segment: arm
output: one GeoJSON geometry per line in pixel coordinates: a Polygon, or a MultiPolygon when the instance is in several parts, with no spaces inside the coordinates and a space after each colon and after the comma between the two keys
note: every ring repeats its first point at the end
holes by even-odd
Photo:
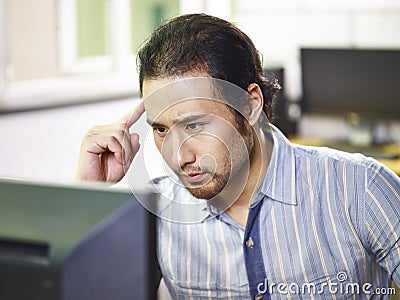
{"type": "Polygon", "coordinates": [[[382,166],[376,166],[367,176],[365,206],[365,224],[367,231],[367,240],[371,250],[374,254],[379,265],[387,271],[391,279],[398,285],[400,285],[400,181],[399,177],[389,170],[382,166]]]}
{"type": "Polygon", "coordinates": [[[129,167],[140,146],[139,141],[139,136],[135,133],[130,134],[129,129],[140,117],[144,112],[144,105],[141,101],[130,113],[124,116],[116,122],[112,124],[100,126],[95,126],[91,127],[82,140],[77,170],[75,179],[79,181],[103,181],[113,183],[118,182],[122,178],[129,167]]]}

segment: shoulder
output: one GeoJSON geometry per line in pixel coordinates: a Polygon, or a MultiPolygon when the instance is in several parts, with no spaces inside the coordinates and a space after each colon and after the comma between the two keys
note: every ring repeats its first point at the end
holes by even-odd
{"type": "Polygon", "coordinates": [[[363,195],[369,194],[380,195],[376,198],[386,198],[395,199],[400,202],[399,193],[400,195],[400,177],[383,164],[373,158],[357,153],[348,153],[324,147],[314,147],[294,145],[295,148],[294,152],[297,160],[297,169],[301,174],[307,172],[307,174],[321,179],[329,177],[331,182],[335,181],[348,188],[349,191],[361,193],[356,196],[360,197],[363,195]]]}
{"type": "Polygon", "coordinates": [[[328,163],[329,166],[343,166],[372,174],[379,169],[388,169],[385,166],[373,158],[364,156],[363,154],[357,153],[350,153],[341,151],[326,147],[321,147],[305,146],[293,144],[295,156],[300,160],[308,160],[312,163],[319,163],[323,162],[328,163]]]}

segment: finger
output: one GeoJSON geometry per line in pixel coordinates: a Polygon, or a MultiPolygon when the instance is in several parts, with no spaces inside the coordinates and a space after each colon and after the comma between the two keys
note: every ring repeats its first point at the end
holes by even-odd
{"type": "Polygon", "coordinates": [[[114,155],[118,163],[122,164],[123,162],[123,158],[122,154],[123,154],[122,146],[118,140],[113,136],[106,136],[102,137],[97,137],[97,138],[90,141],[89,139],[89,144],[86,148],[86,152],[89,153],[99,155],[108,152],[112,152],[114,155]]]}
{"type": "Polygon", "coordinates": [[[125,137],[124,139],[123,146],[123,153],[124,163],[128,168],[139,149],[140,145],[139,141],[139,137],[137,133],[131,133],[133,134],[128,134],[129,137],[125,137]]]}
{"type": "Polygon", "coordinates": [[[128,131],[129,129],[124,122],[119,124],[113,124],[109,126],[105,126],[108,128],[105,128],[101,129],[99,133],[104,136],[110,136],[116,139],[120,145],[122,154],[121,161],[124,165],[125,164],[129,162],[132,155],[131,141],[131,137],[128,131]]]}
{"type": "Polygon", "coordinates": [[[120,142],[114,137],[109,137],[107,143],[107,147],[109,150],[109,151],[113,153],[118,163],[123,164],[123,148],[120,142]]]}
{"type": "Polygon", "coordinates": [[[121,124],[114,124],[113,127],[113,135],[122,146],[122,151],[123,163],[126,164],[130,164],[133,159],[139,148],[139,135],[136,133],[129,134],[129,129],[126,125],[125,123],[121,124]]]}
{"type": "Polygon", "coordinates": [[[100,154],[109,151],[114,152],[118,162],[123,164],[128,163],[132,160],[132,156],[136,154],[137,150],[138,136],[135,137],[136,140],[131,142],[131,136],[129,133],[129,129],[126,123],[114,123],[109,125],[95,126],[89,129],[88,133],[85,137],[85,142],[81,144],[87,149],[89,153],[95,154],[100,154]],[[132,145],[134,145],[136,149],[132,150],[132,145]],[[119,145],[115,144],[116,141],[119,145]]]}
{"type": "Polygon", "coordinates": [[[122,142],[123,152],[124,164],[130,164],[131,159],[134,154],[133,153],[131,143],[131,135],[126,131],[124,131],[123,141],[122,142]]]}
{"type": "Polygon", "coordinates": [[[130,127],[141,117],[145,110],[144,103],[145,102],[141,101],[127,114],[126,114],[120,119],[122,122],[126,122],[128,128],[130,127]]]}
{"type": "Polygon", "coordinates": [[[140,147],[139,136],[137,133],[132,133],[131,135],[130,133],[131,139],[131,143],[132,155],[131,160],[135,156],[138,151],[140,147]]]}

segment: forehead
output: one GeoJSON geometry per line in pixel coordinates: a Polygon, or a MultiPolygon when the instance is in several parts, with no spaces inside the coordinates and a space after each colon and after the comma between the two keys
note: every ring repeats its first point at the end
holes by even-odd
{"type": "Polygon", "coordinates": [[[202,120],[212,120],[215,116],[229,121],[233,121],[233,115],[228,106],[223,103],[217,101],[206,99],[194,99],[192,100],[184,100],[180,102],[172,104],[172,105],[159,113],[149,109],[147,113],[147,121],[150,125],[154,123],[170,126],[176,123],[190,123],[202,120]]]}
{"type": "Polygon", "coordinates": [[[147,117],[150,124],[155,121],[160,121],[161,118],[165,121],[178,120],[189,115],[202,114],[210,114],[228,118],[227,114],[230,113],[227,101],[224,101],[217,90],[216,90],[211,78],[195,77],[197,78],[177,79],[166,78],[168,79],[146,80],[143,81],[143,96],[147,117]]]}

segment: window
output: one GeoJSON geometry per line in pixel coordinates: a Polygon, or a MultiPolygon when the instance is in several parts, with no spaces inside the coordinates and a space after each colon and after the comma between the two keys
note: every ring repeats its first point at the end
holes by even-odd
{"type": "Polygon", "coordinates": [[[161,21],[179,13],[179,0],[50,0],[27,1],[21,0],[0,0],[0,110],[5,111],[62,105],[66,104],[116,98],[138,95],[138,81],[135,63],[135,53],[144,40],[161,21]]]}
{"type": "MultiPolygon", "coordinates": [[[[92,72],[104,72],[112,70],[112,63],[109,28],[109,20],[112,21],[111,9],[112,9],[110,1],[104,0],[72,0],[68,1],[60,1],[59,16],[59,30],[61,73],[68,74],[92,72]]],[[[129,33],[126,37],[129,38],[129,33]]]]}
{"type": "Polygon", "coordinates": [[[144,41],[158,25],[167,19],[181,13],[205,12],[229,19],[231,13],[230,4],[231,0],[89,0],[37,0],[33,1],[17,0],[0,0],[0,112],[53,106],[115,98],[131,97],[138,94],[138,81],[135,62],[135,54],[144,41]]]}
{"type": "Polygon", "coordinates": [[[179,11],[179,0],[148,0],[144,1],[140,0],[130,0],[131,20],[131,32],[137,33],[132,35],[132,40],[131,49],[134,54],[137,50],[151,33],[154,29],[158,27],[161,23],[167,19],[172,17],[178,15],[179,11]],[[142,28],[139,32],[138,28],[142,28]]]}

